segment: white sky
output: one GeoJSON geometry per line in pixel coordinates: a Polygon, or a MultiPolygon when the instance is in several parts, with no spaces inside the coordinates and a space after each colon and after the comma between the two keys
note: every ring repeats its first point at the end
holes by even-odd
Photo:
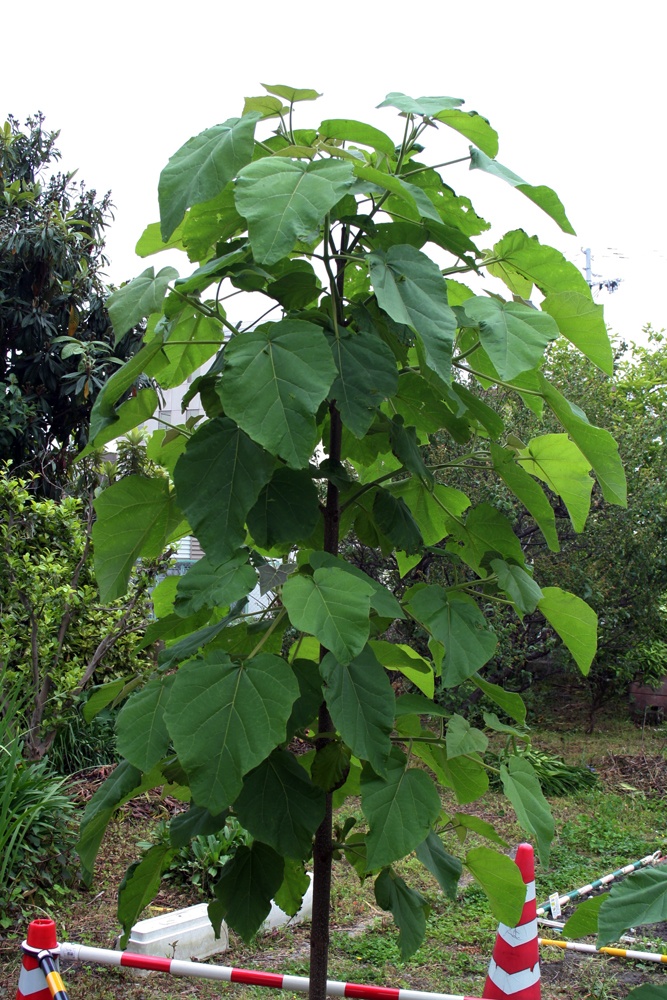
{"type": "MultiPolygon", "coordinates": [[[[592,248],[594,275],[622,280],[618,292],[598,295],[611,328],[629,340],[640,339],[644,323],[667,328],[665,285],[667,212],[664,194],[664,33],[658,6],[641,0],[628,7],[606,2],[468,2],[341,0],[324,5],[315,0],[237,2],[201,0],[116,0],[110,3],[35,0],[30,15],[2,40],[0,114],[21,117],[42,109],[48,127],[61,130],[62,165],[100,192],[111,188],[117,216],[107,238],[111,280],[119,284],[150,265],[168,263],[161,255],[141,262],[132,249],[146,224],[157,220],[157,180],[168,159],[191,135],[241,112],[244,96],[263,93],[260,82],[314,88],[325,94],[319,101],[300,105],[298,124],[311,128],[327,117],[349,117],[371,122],[400,139],[401,121],[392,109],[373,110],[389,91],[465,98],[464,110],[476,110],[488,118],[500,135],[499,160],[530,183],[555,187],[578,234],[568,238],[522,195],[495,178],[459,167],[443,176],[460,193],[471,197],[477,212],[494,223],[493,240],[510,228],[521,227],[560,249],[583,269],[583,247],[592,248]]],[[[467,142],[448,132],[444,158],[467,154],[467,142]]],[[[477,241],[483,248],[491,242],[486,234],[477,241]]]]}

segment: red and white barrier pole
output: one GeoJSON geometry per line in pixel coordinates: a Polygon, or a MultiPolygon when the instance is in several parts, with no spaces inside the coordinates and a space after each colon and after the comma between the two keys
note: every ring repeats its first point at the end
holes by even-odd
{"type": "MultiPolygon", "coordinates": [[[[104,965],[162,972],[180,977],[188,976],[248,985],[254,985],[305,993],[309,990],[309,979],[305,977],[278,974],[262,971],[255,971],[131,953],[108,950],[68,943],[59,945],[62,962],[93,962],[104,965]]],[[[461,995],[426,992],[334,981],[327,981],[326,990],[327,995],[354,998],[358,1000],[479,1000],[461,995]]]]}

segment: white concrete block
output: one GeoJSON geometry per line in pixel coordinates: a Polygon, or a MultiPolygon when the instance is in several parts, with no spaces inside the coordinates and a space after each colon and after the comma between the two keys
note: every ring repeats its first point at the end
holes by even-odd
{"type": "MultiPolygon", "coordinates": [[[[133,926],[127,947],[129,952],[186,960],[201,960],[227,950],[229,937],[226,923],[222,921],[220,937],[216,939],[208,915],[206,902],[139,921],[133,926]]],[[[259,933],[267,933],[275,928],[308,920],[312,913],[312,875],[311,883],[305,895],[299,912],[293,917],[289,917],[273,902],[268,916],[261,928],[259,933]]]]}

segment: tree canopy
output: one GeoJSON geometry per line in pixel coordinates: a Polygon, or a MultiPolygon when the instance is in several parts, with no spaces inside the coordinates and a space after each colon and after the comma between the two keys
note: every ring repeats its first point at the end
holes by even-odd
{"type": "Polygon", "coordinates": [[[28,118],[24,128],[11,115],[0,130],[0,458],[11,461],[16,472],[37,474],[31,484],[50,496],[58,496],[74,456],[86,443],[91,407],[104,382],[132,352],[137,343],[133,332],[114,348],[113,334],[104,302],[107,292],[104,281],[104,231],[111,219],[110,194],[98,199],[96,191],[75,180],[75,173],[51,172],[61,156],[56,145],[59,133],[46,130],[42,114],[28,118]]]}
{"type": "MultiPolygon", "coordinates": [[[[531,199],[566,232],[573,232],[562,205],[550,187],[529,184],[497,161],[498,135],[482,115],[461,110],[461,99],[390,94],[381,106],[399,113],[397,136],[350,118],[328,119],[309,129],[295,126],[295,105],[317,99],[317,91],[271,85],[264,96],[246,99],[242,113],[193,137],[173,155],[159,179],[160,222],[148,226],[136,249],[144,256],[178,246],[196,266],[191,275],[150,267],[107,301],[117,339],[146,318],[144,346],[102,389],[92,410],[90,440],[97,446],[153,416],[159,401],[152,386],[125,394],[145,374],[167,389],[209,365],[188,387],[184,405],[199,393],[206,419],[156,430],[148,454],[170,472],[172,482],[127,477],[97,497],[94,539],[98,579],[104,598],[120,596],[137,557],[155,555],[174,537],[192,531],[206,554],[182,579],[164,584],[150,637],[165,642],[155,677],[126,702],[116,728],[124,761],[86,810],[79,852],[89,873],[107,820],[118,803],[145,788],[173,781],[191,798],[189,811],[171,822],[171,842],[151,850],[125,881],[118,910],[126,931],[153,891],[172,851],[196,832],[216,830],[232,812],[255,838],[227,863],[208,912],[215,926],[224,918],[245,938],[257,931],[274,897],[287,912],[296,912],[307,882],[304,866],[312,860],[314,887],[310,995],[324,996],[332,860],[343,858],[374,883],[377,905],[393,913],[403,954],[412,954],[423,938],[428,904],[392,867],[412,850],[452,897],[463,865],[480,882],[497,917],[512,925],[520,916],[525,892],[514,865],[492,846],[472,847],[460,859],[458,845],[471,828],[497,845],[498,835],[464,809],[487,790],[486,733],[432,703],[436,679],[448,689],[470,679],[494,701],[500,714],[486,713],[485,728],[526,738],[522,698],[486,681],[479,673],[497,649],[492,608],[511,608],[519,618],[539,608],[586,672],[596,650],[596,613],[578,596],[537,579],[507,516],[488,502],[472,503],[463,486],[479,468],[498,477],[532,516],[551,549],[560,547],[551,495],[559,494],[577,530],[585,520],[594,480],[608,502],[625,505],[625,481],[615,441],[556,388],[541,368],[546,347],[562,336],[605,372],[613,360],[604,322],[581,273],[556,250],[516,229],[485,250],[476,242],[489,225],[442,177],[450,161],[462,158],[531,199]],[[394,560],[402,577],[427,555],[452,570],[446,582],[416,581],[399,596],[345,559],[340,540],[350,531],[394,560]],[[560,431],[517,443],[503,393],[509,391],[531,412],[552,411],[560,431]],[[227,301],[239,291],[264,296],[255,320],[231,321],[227,301]],[[408,618],[427,636],[423,653],[390,640],[392,624],[408,618]],[[448,161],[428,166],[422,144],[436,128],[446,135],[448,161]],[[360,796],[360,812],[342,828],[335,827],[331,810],[348,795],[360,796]],[[506,294],[481,294],[461,280],[476,273],[501,279],[506,294]],[[265,614],[246,615],[244,599],[257,586],[273,598],[265,614]],[[397,696],[388,675],[396,670],[411,679],[415,693],[397,696]],[[435,432],[452,444],[436,464],[428,459],[435,432]]],[[[506,795],[546,863],[554,824],[530,763],[516,756],[499,772],[506,795]]]]}

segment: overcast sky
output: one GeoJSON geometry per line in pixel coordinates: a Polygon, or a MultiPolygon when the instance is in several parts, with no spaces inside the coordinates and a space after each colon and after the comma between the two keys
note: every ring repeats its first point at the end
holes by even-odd
{"type": "MultiPolygon", "coordinates": [[[[324,95],[317,103],[300,105],[299,122],[310,128],[329,116],[368,120],[400,139],[401,123],[392,109],[373,110],[389,91],[465,98],[464,110],[475,110],[487,117],[500,135],[499,161],[532,184],[548,184],[558,192],[578,236],[569,237],[519,193],[493,177],[461,168],[444,176],[459,193],[471,196],[477,212],[494,223],[493,239],[518,226],[556,246],[583,269],[583,248],[591,247],[594,273],[601,279],[622,279],[617,293],[599,293],[610,327],[630,341],[640,339],[644,323],[667,328],[664,169],[664,37],[657,5],[640,0],[622,10],[607,3],[560,0],[559,4],[478,2],[342,0],[327,4],[312,0],[238,2],[121,0],[105,4],[66,0],[36,0],[27,16],[17,15],[3,37],[0,114],[21,117],[42,109],[49,128],[61,130],[62,165],[100,192],[111,188],[117,216],[107,240],[111,280],[118,283],[163,260],[159,256],[144,262],[134,255],[134,245],[146,224],[157,220],[157,181],[163,165],[190,136],[241,112],[244,96],[263,93],[260,82],[315,88],[324,95]]],[[[450,132],[446,154],[466,155],[468,145],[450,132]]]]}

